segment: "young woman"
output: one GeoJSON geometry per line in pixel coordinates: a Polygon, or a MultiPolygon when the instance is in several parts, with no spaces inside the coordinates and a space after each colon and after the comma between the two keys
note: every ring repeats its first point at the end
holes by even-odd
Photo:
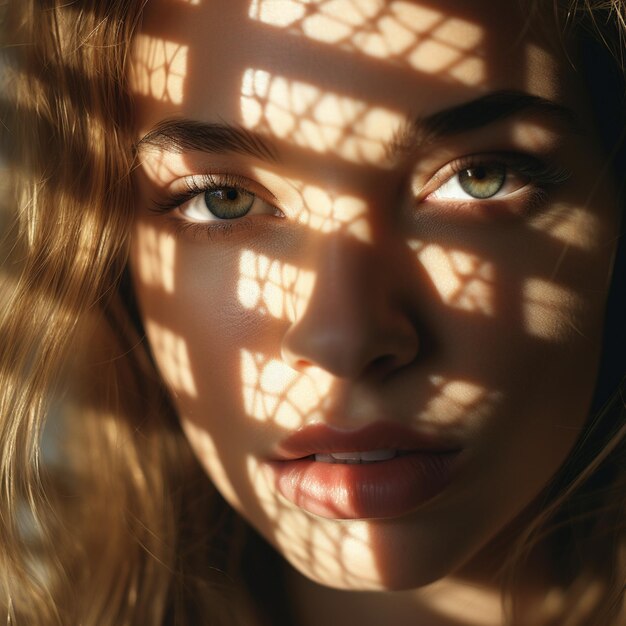
{"type": "Polygon", "coordinates": [[[621,228],[623,168],[624,80],[619,64],[626,6],[621,2],[573,3],[400,0],[181,0],[65,2],[14,0],[4,7],[6,152],[14,183],[16,226],[7,233],[0,360],[1,584],[3,612],[9,624],[328,624],[455,626],[623,625],[625,432],[620,383],[624,370],[621,228]]]}

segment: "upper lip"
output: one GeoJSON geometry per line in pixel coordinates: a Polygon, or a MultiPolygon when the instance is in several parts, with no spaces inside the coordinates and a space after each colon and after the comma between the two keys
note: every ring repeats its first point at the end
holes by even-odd
{"type": "Polygon", "coordinates": [[[406,426],[391,422],[377,422],[358,430],[340,430],[321,423],[305,426],[287,437],[279,443],[273,456],[274,460],[293,460],[317,454],[328,454],[340,452],[360,452],[387,449],[420,451],[434,453],[456,452],[461,447],[443,439],[436,434],[418,432],[406,426]]]}

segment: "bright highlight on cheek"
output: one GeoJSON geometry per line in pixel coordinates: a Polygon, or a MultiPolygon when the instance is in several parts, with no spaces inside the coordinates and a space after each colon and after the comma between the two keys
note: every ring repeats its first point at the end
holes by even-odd
{"type": "Polygon", "coordinates": [[[472,382],[461,380],[450,379],[443,376],[430,376],[429,381],[433,395],[417,418],[419,422],[425,424],[432,423],[434,428],[458,424],[463,427],[467,427],[467,423],[471,421],[473,416],[478,416],[489,406],[497,401],[498,396],[497,392],[491,391],[482,386],[472,382]]]}
{"type": "Polygon", "coordinates": [[[188,66],[188,46],[139,33],[136,38],[133,50],[133,58],[131,78],[131,85],[134,92],[141,95],[150,97],[157,101],[166,103],[179,104],[183,103],[185,82],[188,66]]]}
{"type": "Polygon", "coordinates": [[[282,361],[269,358],[265,355],[241,349],[241,374],[243,385],[244,406],[246,414],[260,421],[271,421],[278,425],[287,429],[296,429],[303,425],[306,420],[323,420],[326,406],[327,396],[332,384],[332,375],[312,367],[308,373],[298,373],[282,361]]]}
{"type": "Polygon", "coordinates": [[[447,16],[436,10],[403,1],[363,0],[357,3],[347,0],[254,0],[250,6],[249,17],[274,27],[286,29],[290,34],[303,36],[315,41],[331,45],[347,52],[363,54],[410,67],[421,72],[436,73],[449,80],[475,85],[484,80],[484,62],[482,58],[483,28],[471,22],[447,16]]]}
{"type": "Polygon", "coordinates": [[[181,337],[164,327],[149,319],[145,321],[146,331],[152,350],[156,357],[161,373],[169,388],[177,395],[182,395],[192,398],[197,398],[197,389],[192,372],[190,360],[186,342],[181,337]]]}
{"type": "Polygon", "coordinates": [[[332,154],[351,162],[362,164],[379,164],[386,156],[386,144],[404,122],[400,114],[381,107],[374,107],[363,101],[322,90],[314,85],[271,74],[265,70],[247,69],[243,77],[241,91],[241,111],[245,126],[260,133],[269,134],[301,148],[324,154],[332,154]]]}
{"type": "Polygon", "coordinates": [[[145,287],[158,288],[170,295],[174,290],[174,262],[176,247],[176,242],[171,235],[157,231],[154,227],[143,224],[139,224],[136,231],[138,270],[139,279],[145,287]]]}
{"type": "Polygon", "coordinates": [[[537,278],[529,278],[524,281],[523,292],[523,306],[525,329],[529,335],[553,342],[569,341],[573,332],[580,333],[576,328],[577,312],[582,310],[584,306],[581,296],[573,291],[548,280],[537,278]]]}
{"type": "Polygon", "coordinates": [[[267,256],[246,250],[241,253],[239,267],[239,277],[237,289],[239,301],[245,309],[256,309],[261,315],[268,314],[277,319],[285,319],[292,322],[302,314],[311,296],[315,282],[315,272],[300,269],[294,265],[271,259],[267,256]]]}
{"type": "Polygon", "coordinates": [[[586,252],[593,252],[596,248],[600,237],[601,223],[597,215],[586,209],[567,204],[559,205],[555,204],[549,213],[539,215],[528,223],[530,227],[546,234],[552,239],[559,241],[566,246],[586,252]]]}
{"type": "Polygon", "coordinates": [[[417,240],[411,240],[408,245],[415,251],[418,261],[426,271],[442,302],[451,307],[470,312],[475,312],[490,316],[494,316],[494,289],[495,269],[492,263],[486,261],[475,255],[462,251],[445,249],[437,244],[430,244],[417,240]]]}

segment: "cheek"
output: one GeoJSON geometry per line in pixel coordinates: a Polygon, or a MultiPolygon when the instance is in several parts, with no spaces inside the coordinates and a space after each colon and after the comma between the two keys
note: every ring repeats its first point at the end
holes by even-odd
{"type": "Polygon", "coordinates": [[[243,337],[253,335],[252,329],[255,325],[255,312],[238,305],[236,296],[239,278],[236,252],[222,250],[217,253],[206,253],[209,242],[182,245],[174,236],[162,227],[158,228],[150,221],[138,221],[132,256],[132,272],[144,323],[154,353],[165,379],[178,399],[198,399],[198,382],[202,390],[210,388],[222,379],[235,380],[241,378],[235,375],[236,346],[243,347],[243,337]]]}
{"type": "MultiPolygon", "coordinates": [[[[520,418],[487,421],[491,429],[506,428],[527,440],[533,423],[541,430],[545,415],[570,415],[570,408],[586,406],[593,381],[602,322],[603,298],[585,298],[607,272],[611,250],[593,261],[557,241],[528,253],[528,246],[515,235],[494,245],[492,236],[468,235],[467,230],[441,244],[409,240],[406,255],[400,262],[414,302],[409,305],[424,319],[423,344],[434,336],[440,349],[421,358],[426,364],[410,383],[405,379],[391,392],[423,409],[420,417],[470,428],[486,428],[484,416],[472,406],[505,403],[506,413],[520,418]]],[[[154,220],[148,219],[137,222],[131,268],[148,338],[160,370],[173,395],[181,417],[205,428],[219,445],[228,445],[236,424],[236,438],[243,443],[263,435],[270,426],[278,433],[299,427],[332,391],[332,377],[318,373],[314,379],[297,373],[282,360],[281,342],[289,327],[305,312],[315,284],[315,273],[246,248],[234,234],[231,239],[189,242],[175,237],[154,220]]],[[[578,425],[583,411],[578,408],[574,422],[578,425]]]]}
{"type": "Polygon", "coordinates": [[[338,395],[336,381],[323,372],[305,376],[286,365],[280,350],[285,332],[303,315],[315,294],[315,273],[280,259],[279,247],[266,245],[263,253],[254,251],[242,235],[202,242],[176,238],[154,219],[138,220],[132,247],[131,269],[145,328],[156,363],[173,397],[191,447],[223,495],[300,570],[322,583],[351,588],[401,588],[424,584],[460,566],[534,499],[568,454],[584,422],[593,390],[603,313],[603,297],[590,298],[610,266],[611,250],[583,254],[561,239],[579,228],[537,232],[548,244],[529,253],[527,242],[514,234],[496,240],[483,234],[453,233],[441,245],[413,240],[398,257],[407,294],[406,305],[417,316],[426,348],[432,334],[437,350],[424,350],[420,362],[371,396],[388,407],[412,406],[415,423],[444,425],[467,441],[463,471],[443,500],[390,524],[373,521],[339,525],[331,520],[316,519],[281,501],[258,462],[274,444],[308,420],[325,419],[324,402],[338,395]]]}
{"type": "Polygon", "coordinates": [[[249,418],[246,409],[246,357],[262,354],[266,360],[271,356],[280,358],[276,352],[280,328],[268,324],[256,307],[250,307],[250,288],[241,275],[241,257],[238,246],[220,245],[205,241],[181,242],[166,228],[150,218],[136,223],[131,255],[131,271],[145,331],[158,368],[170,392],[190,444],[225,497],[238,509],[240,499],[249,499],[250,486],[248,478],[247,455],[258,447],[263,435],[261,422],[249,418]]]}

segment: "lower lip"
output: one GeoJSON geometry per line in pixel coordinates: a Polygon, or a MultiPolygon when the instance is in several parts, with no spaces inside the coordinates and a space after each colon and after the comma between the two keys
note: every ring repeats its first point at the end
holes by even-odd
{"type": "Polygon", "coordinates": [[[399,517],[415,509],[443,491],[450,481],[454,462],[459,452],[436,453],[413,452],[385,461],[363,464],[349,464],[316,462],[310,458],[268,463],[276,479],[277,489],[286,499],[307,512],[330,519],[362,519],[399,517]]]}

